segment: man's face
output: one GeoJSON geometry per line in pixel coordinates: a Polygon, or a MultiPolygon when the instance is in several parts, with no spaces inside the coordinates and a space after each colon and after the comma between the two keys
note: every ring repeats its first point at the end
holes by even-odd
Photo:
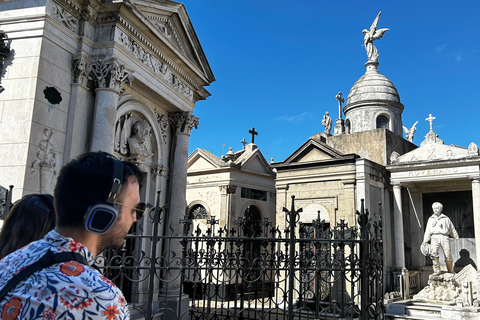
{"type": "Polygon", "coordinates": [[[438,204],[434,204],[432,207],[434,214],[438,215],[441,214],[443,208],[442,205],[438,204]]]}
{"type": "Polygon", "coordinates": [[[97,250],[100,252],[107,248],[120,248],[123,244],[124,239],[132,225],[136,221],[136,212],[134,208],[140,203],[139,184],[135,176],[129,176],[127,184],[123,186],[121,191],[116,200],[122,205],[118,204],[119,215],[114,225],[104,236],[100,244],[102,250],[97,250]]]}

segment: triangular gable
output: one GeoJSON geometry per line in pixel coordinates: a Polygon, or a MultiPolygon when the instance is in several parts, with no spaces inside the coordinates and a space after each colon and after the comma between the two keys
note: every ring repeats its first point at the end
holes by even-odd
{"type": "Polygon", "coordinates": [[[219,168],[222,167],[222,161],[217,157],[211,153],[205,150],[201,149],[197,149],[188,157],[187,170],[190,171],[200,171],[219,168]]]}
{"type": "Polygon", "coordinates": [[[275,175],[269,165],[260,151],[256,146],[257,145],[250,144],[240,157],[235,160],[235,164],[240,165],[240,170],[262,174],[273,175],[271,176],[275,175]]]}
{"type": "Polygon", "coordinates": [[[260,159],[260,158],[258,154],[253,157],[250,158],[241,168],[241,170],[246,171],[253,172],[261,174],[271,175],[273,173],[272,172],[266,163],[264,159],[260,159]]]}
{"type": "Polygon", "coordinates": [[[449,160],[462,159],[479,156],[479,149],[477,145],[472,142],[469,146],[468,149],[454,145],[444,145],[443,141],[439,139],[433,130],[426,134],[426,139],[422,142],[420,147],[405,154],[400,156],[397,152],[393,152],[390,158],[392,164],[415,162],[419,161],[423,162],[434,161],[449,160]]]}
{"type": "Polygon", "coordinates": [[[337,150],[320,141],[311,138],[307,141],[284,161],[284,164],[287,164],[301,162],[308,162],[322,160],[333,159],[337,159],[342,158],[343,154],[337,150]]]}
{"type": "Polygon", "coordinates": [[[208,161],[204,158],[200,156],[198,157],[196,157],[195,160],[190,163],[189,162],[188,170],[197,171],[201,171],[215,168],[215,167],[212,163],[208,161]]]}
{"type": "Polygon", "coordinates": [[[205,75],[209,83],[215,81],[214,76],[199,40],[196,34],[187,12],[183,4],[178,2],[161,0],[132,0],[132,1],[148,21],[153,32],[164,35],[161,37],[174,48],[182,55],[195,64],[198,69],[205,75]]]}

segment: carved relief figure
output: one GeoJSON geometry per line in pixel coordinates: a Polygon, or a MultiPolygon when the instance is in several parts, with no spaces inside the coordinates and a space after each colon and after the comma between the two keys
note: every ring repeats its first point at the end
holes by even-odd
{"type": "Polygon", "coordinates": [[[330,116],[329,117],[329,112],[326,112],[323,118],[321,124],[325,127],[325,131],[324,131],[326,134],[330,134],[332,126],[332,120],[330,116]]]}
{"type": "Polygon", "coordinates": [[[433,213],[428,220],[421,249],[422,253],[430,256],[433,262],[433,268],[434,274],[440,274],[439,249],[442,248],[445,258],[446,266],[449,273],[453,273],[453,261],[450,244],[450,237],[457,239],[459,238],[458,234],[451,220],[446,215],[442,213],[443,206],[439,201],[432,204],[433,213]],[[427,245],[429,241],[431,245],[427,245]]]}
{"type": "Polygon", "coordinates": [[[151,149],[150,139],[151,135],[151,127],[147,122],[143,120],[139,120],[134,123],[132,132],[132,136],[127,139],[130,156],[136,158],[140,160],[144,160],[153,156],[153,153],[151,149]]]}
{"type": "Polygon", "coordinates": [[[377,28],[378,23],[381,13],[380,11],[371,26],[369,30],[365,29],[361,32],[364,34],[364,44],[367,54],[369,61],[374,61],[374,62],[378,61],[378,57],[379,55],[377,50],[373,43],[373,41],[377,40],[383,37],[384,33],[389,30],[388,28],[378,29],[377,28]]]}

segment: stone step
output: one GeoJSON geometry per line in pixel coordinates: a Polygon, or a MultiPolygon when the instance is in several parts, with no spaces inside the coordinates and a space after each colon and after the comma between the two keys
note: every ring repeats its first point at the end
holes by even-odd
{"type": "Polygon", "coordinates": [[[418,319],[429,319],[427,320],[436,319],[440,319],[441,317],[442,306],[416,302],[408,301],[402,301],[404,302],[391,303],[386,306],[386,319],[394,319],[398,320],[403,319],[417,320],[418,319]]]}
{"type": "Polygon", "coordinates": [[[414,316],[402,315],[390,314],[386,313],[385,316],[385,320],[436,320],[441,319],[437,316],[414,316]]]}

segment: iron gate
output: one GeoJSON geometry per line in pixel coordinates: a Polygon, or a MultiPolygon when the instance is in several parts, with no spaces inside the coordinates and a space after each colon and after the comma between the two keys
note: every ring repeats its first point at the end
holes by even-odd
{"type": "Polygon", "coordinates": [[[342,220],[332,227],[320,220],[320,216],[310,224],[299,223],[300,210],[295,210],[293,197],[290,211],[284,208],[286,226],[284,230],[272,225],[267,219],[253,223],[244,218],[237,220],[232,228],[219,227],[218,222],[213,216],[202,225],[187,217],[180,222],[183,229],[182,234],[177,234],[171,225],[163,231],[166,236],[159,236],[159,229],[164,226],[165,216],[157,203],[156,209],[150,213],[153,228],[150,235],[127,235],[126,245],[120,250],[106,252],[96,260],[106,275],[122,288],[131,307],[132,319],[238,320],[251,319],[265,320],[276,319],[383,319],[383,253],[381,229],[381,215],[374,220],[362,206],[358,216],[358,224],[350,227],[342,220]]]}

